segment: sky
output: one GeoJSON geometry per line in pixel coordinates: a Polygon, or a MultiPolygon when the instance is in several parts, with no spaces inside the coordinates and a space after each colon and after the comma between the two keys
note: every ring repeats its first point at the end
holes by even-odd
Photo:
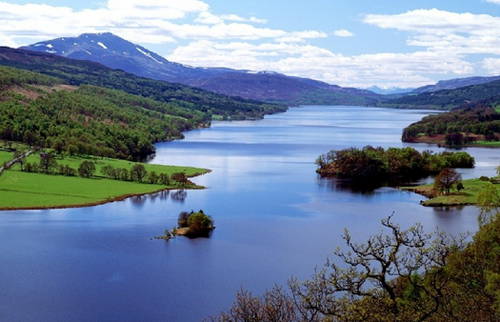
{"type": "Polygon", "coordinates": [[[77,36],[83,33],[110,32],[159,54],[171,61],[198,67],[223,67],[256,71],[274,71],[288,75],[310,78],[345,87],[366,88],[370,86],[412,88],[436,83],[437,81],[463,77],[500,75],[500,0],[293,0],[101,0],[95,1],[67,0],[0,0],[0,46],[17,47],[55,38],[77,36]]]}

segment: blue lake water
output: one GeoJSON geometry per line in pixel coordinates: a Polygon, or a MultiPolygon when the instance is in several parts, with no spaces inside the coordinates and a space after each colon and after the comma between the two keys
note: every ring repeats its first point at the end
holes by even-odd
{"type": "MultiPolygon", "coordinates": [[[[257,121],[217,122],[210,128],[185,133],[186,140],[158,144],[154,163],[184,165],[209,168],[213,172],[192,180],[208,188],[200,191],[187,191],[183,199],[176,198],[174,192],[145,196],[88,208],[34,211],[0,211],[0,321],[196,321],[229,308],[238,290],[244,288],[259,294],[277,284],[284,285],[292,275],[304,280],[312,274],[315,266],[321,266],[336,247],[341,246],[343,229],[348,228],[356,240],[360,242],[381,230],[380,220],[394,213],[394,220],[406,228],[420,221],[430,232],[437,227],[454,234],[477,230],[475,206],[456,209],[436,209],[419,206],[421,196],[388,187],[354,193],[346,184],[334,179],[320,179],[315,172],[315,158],[330,150],[366,146],[398,147],[412,146],[420,150],[440,151],[436,146],[404,144],[400,141],[402,129],[432,112],[359,107],[332,107],[306,106],[257,121]],[[167,241],[150,239],[175,226],[179,212],[200,209],[213,216],[217,227],[209,239],[192,239],[180,237],[167,241]]],[[[491,149],[465,149],[476,158],[476,169],[460,170],[464,178],[495,175],[500,150],[491,149]]]]}

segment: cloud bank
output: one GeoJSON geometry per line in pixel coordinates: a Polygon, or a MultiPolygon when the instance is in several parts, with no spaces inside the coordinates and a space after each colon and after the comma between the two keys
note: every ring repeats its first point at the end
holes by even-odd
{"type": "MultiPolygon", "coordinates": [[[[364,15],[359,23],[390,34],[396,32],[406,35],[406,45],[410,50],[403,53],[381,52],[367,54],[347,55],[320,46],[321,41],[342,37],[347,45],[361,36],[346,29],[339,29],[331,31],[315,30],[290,31],[267,27],[268,20],[253,15],[246,17],[234,14],[215,14],[206,2],[197,0],[164,0],[109,0],[96,9],[75,10],[69,7],[34,4],[19,5],[0,1],[0,44],[13,47],[58,37],[75,36],[87,32],[112,32],[130,41],[144,45],[161,45],[170,48],[163,53],[168,60],[195,66],[225,67],[255,70],[271,70],[295,76],[308,77],[343,86],[367,87],[372,85],[385,86],[414,87],[436,82],[431,77],[448,78],[459,77],[483,71],[492,74],[500,72],[500,23],[500,18],[486,14],[457,13],[435,9],[421,9],[393,15],[373,14],[364,15]],[[469,58],[482,56],[482,60],[477,63],[469,58]]],[[[487,1],[500,4],[500,0],[487,1]]]]}

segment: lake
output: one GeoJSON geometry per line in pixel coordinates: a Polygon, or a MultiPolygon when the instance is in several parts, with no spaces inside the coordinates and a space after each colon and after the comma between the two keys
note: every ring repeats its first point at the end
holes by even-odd
{"type": "MultiPolygon", "coordinates": [[[[270,116],[258,121],[214,122],[211,128],[187,132],[184,140],[157,144],[157,154],[150,162],[210,168],[213,172],[192,180],[208,188],[200,191],[168,192],[87,208],[34,211],[0,211],[0,321],[195,321],[228,309],[241,287],[259,295],[276,284],[284,285],[292,275],[302,280],[312,275],[314,267],[323,265],[336,247],[341,246],[343,229],[348,228],[356,241],[362,242],[369,236],[381,231],[380,220],[394,213],[394,221],[406,228],[420,221],[429,232],[437,227],[453,234],[477,230],[477,209],[473,207],[437,209],[420,206],[421,196],[389,187],[356,190],[339,180],[318,178],[314,159],[330,150],[366,146],[399,147],[412,146],[419,150],[442,150],[434,146],[401,143],[402,128],[433,112],[426,111],[337,106],[333,107],[307,106],[270,116]],[[216,228],[210,238],[194,239],[179,237],[169,241],[151,239],[174,227],[180,211],[201,210],[214,217],[216,228]]],[[[476,158],[476,169],[460,170],[464,178],[494,175],[499,159],[497,149],[465,149],[476,158]]]]}

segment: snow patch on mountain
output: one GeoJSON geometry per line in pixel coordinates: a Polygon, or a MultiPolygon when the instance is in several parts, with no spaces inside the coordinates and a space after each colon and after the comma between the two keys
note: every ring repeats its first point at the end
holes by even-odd
{"type": "Polygon", "coordinates": [[[107,50],[108,49],[102,42],[98,42],[97,44],[102,47],[102,48],[107,50]]]}
{"type": "Polygon", "coordinates": [[[151,54],[142,50],[138,47],[136,47],[137,50],[146,56],[150,58],[159,64],[163,64],[163,63],[154,58],[151,54]]]}

